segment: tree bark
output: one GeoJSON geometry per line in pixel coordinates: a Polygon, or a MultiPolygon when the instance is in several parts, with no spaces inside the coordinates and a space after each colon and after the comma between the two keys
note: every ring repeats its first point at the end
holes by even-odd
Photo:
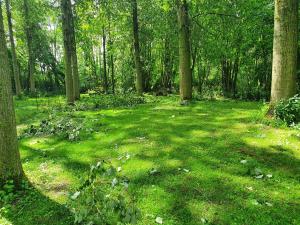
{"type": "Polygon", "coordinates": [[[106,35],[104,25],[103,27],[103,43],[102,41],[103,47],[103,85],[104,91],[107,95],[108,91],[108,87],[107,70],[107,65],[106,48],[106,35]]]}
{"type": "Polygon", "coordinates": [[[297,60],[298,38],[298,0],[275,0],[274,33],[273,56],[272,84],[271,97],[271,103],[274,104],[283,99],[288,99],[296,94],[297,86],[297,60]]]}
{"type": "Polygon", "coordinates": [[[2,3],[0,0],[0,144],[0,186],[9,180],[14,180],[16,187],[20,187],[21,182],[23,175],[23,173],[18,146],[17,137],[16,125],[15,118],[15,113],[13,103],[11,80],[11,73],[7,51],[4,28],[3,20],[2,7],[2,3]]]}
{"type": "Polygon", "coordinates": [[[177,0],[178,12],[179,39],[179,64],[180,86],[180,92],[181,100],[191,100],[192,98],[192,77],[191,62],[190,39],[190,28],[189,23],[188,8],[187,1],[185,0],[177,0]]]}
{"type": "Polygon", "coordinates": [[[71,4],[70,0],[61,0],[62,22],[63,34],[64,44],[64,48],[65,70],[65,81],[66,91],[67,103],[72,105],[75,101],[74,84],[73,74],[72,67],[72,50],[73,52],[72,43],[72,39],[71,41],[72,36],[71,21],[70,22],[71,15],[69,14],[73,13],[70,10],[71,4]]]}
{"type": "Polygon", "coordinates": [[[28,66],[29,86],[29,90],[31,93],[35,93],[36,92],[35,79],[34,72],[35,74],[35,59],[33,46],[32,23],[29,12],[29,5],[28,0],[24,0],[24,10],[25,26],[25,30],[27,42],[28,54],[28,66]]]}
{"type": "Polygon", "coordinates": [[[99,48],[99,80],[101,85],[102,77],[102,70],[101,72],[102,68],[102,64],[101,63],[102,59],[102,55],[101,46],[99,48]]]}
{"type": "Polygon", "coordinates": [[[22,92],[22,89],[20,79],[20,72],[18,64],[15,46],[14,38],[13,33],[12,16],[11,11],[11,7],[10,0],[5,0],[6,8],[7,19],[9,32],[10,45],[11,47],[12,56],[13,72],[15,85],[16,93],[17,96],[20,96],[22,92]]]}
{"type": "Polygon", "coordinates": [[[163,74],[162,81],[162,85],[165,90],[170,91],[172,87],[171,88],[172,84],[171,81],[173,69],[172,55],[170,47],[170,40],[168,37],[168,35],[166,35],[164,42],[165,48],[164,53],[163,66],[164,68],[162,74],[163,74]]]}
{"type": "Polygon", "coordinates": [[[76,38],[74,20],[74,14],[73,16],[71,1],[69,1],[69,9],[70,13],[68,15],[70,16],[71,30],[71,42],[72,54],[71,52],[72,68],[73,82],[74,96],[75,100],[79,100],[80,98],[80,83],[78,67],[77,51],[76,42],[76,38]]]}
{"type": "Polygon", "coordinates": [[[114,61],[114,57],[112,52],[111,55],[111,74],[112,88],[112,93],[115,94],[115,76],[114,61]]]}
{"type": "Polygon", "coordinates": [[[134,49],[134,58],[136,70],[136,90],[139,95],[142,95],[144,91],[144,83],[143,78],[144,80],[143,73],[143,68],[140,56],[140,51],[139,32],[138,13],[137,0],[131,0],[132,6],[133,29],[134,49]]]}

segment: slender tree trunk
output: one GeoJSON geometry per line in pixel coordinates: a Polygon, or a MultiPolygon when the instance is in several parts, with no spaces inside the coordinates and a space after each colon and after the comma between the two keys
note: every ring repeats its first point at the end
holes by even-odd
{"type": "Polygon", "coordinates": [[[17,137],[15,117],[15,113],[13,103],[11,80],[11,74],[8,57],[6,44],[2,10],[2,1],[0,1],[0,186],[2,186],[6,181],[10,180],[14,180],[16,187],[20,187],[22,176],[23,178],[23,172],[20,157],[18,146],[17,137]]]}
{"type": "Polygon", "coordinates": [[[115,64],[114,59],[115,61],[113,53],[111,51],[110,55],[111,71],[111,83],[112,93],[115,94],[115,81],[116,83],[115,76],[115,64]]]}
{"type": "Polygon", "coordinates": [[[80,98],[80,83],[78,66],[77,51],[76,42],[76,38],[74,22],[74,17],[73,15],[71,1],[69,0],[68,6],[69,4],[69,8],[70,14],[69,12],[71,27],[71,44],[72,52],[71,56],[72,64],[73,85],[74,92],[74,96],[75,100],[79,100],[80,98]]]}
{"type": "Polygon", "coordinates": [[[10,0],[5,0],[6,6],[6,11],[8,24],[9,34],[10,43],[12,55],[13,73],[14,77],[16,93],[17,96],[20,96],[22,92],[21,84],[20,79],[20,73],[17,58],[16,52],[14,39],[13,34],[12,18],[11,11],[11,7],[10,0]]]}
{"type": "Polygon", "coordinates": [[[178,10],[178,14],[179,36],[179,63],[180,85],[180,95],[182,100],[191,100],[192,98],[192,77],[191,62],[190,39],[190,30],[189,23],[188,8],[187,1],[185,0],[177,0],[178,10]]]}
{"type": "Polygon", "coordinates": [[[102,66],[101,62],[102,60],[102,56],[101,47],[99,47],[99,80],[101,85],[102,77],[102,66]]]}
{"type": "Polygon", "coordinates": [[[75,99],[74,88],[74,83],[72,67],[72,52],[73,50],[71,37],[72,39],[72,31],[70,17],[71,19],[70,3],[71,5],[70,0],[61,0],[62,21],[63,34],[64,44],[64,49],[65,69],[65,81],[66,91],[67,103],[70,104],[74,104],[75,99]]]}
{"type": "Polygon", "coordinates": [[[163,62],[164,66],[163,74],[162,85],[167,91],[170,91],[171,89],[171,85],[172,69],[173,69],[171,52],[170,45],[170,40],[168,37],[168,35],[166,35],[166,37],[164,41],[165,49],[163,62]]]}
{"type": "Polygon", "coordinates": [[[144,80],[143,73],[143,68],[140,56],[140,51],[139,32],[138,13],[137,0],[131,0],[132,6],[132,12],[133,24],[133,28],[134,48],[134,58],[136,70],[136,90],[139,95],[142,95],[144,91],[144,83],[143,78],[144,80]]]}
{"type": "Polygon", "coordinates": [[[196,64],[198,55],[198,48],[196,45],[192,52],[191,57],[192,55],[192,63],[191,67],[192,75],[193,75],[195,71],[194,72],[196,64]]]}
{"type": "Polygon", "coordinates": [[[296,82],[297,78],[296,76],[297,72],[297,60],[298,38],[298,0],[275,0],[274,33],[273,60],[272,83],[271,99],[272,105],[281,100],[289,98],[296,94],[297,84],[296,82]]]}
{"type": "Polygon", "coordinates": [[[35,81],[35,75],[34,77],[35,71],[35,59],[33,45],[32,27],[32,23],[30,18],[29,5],[28,0],[24,0],[24,8],[25,26],[25,30],[27,42],[28,54],[29,59],[28,60],[28,68],[29,74],[28,72],[29,78],[29,90],[31,93],[35,93],[36,92],[35,81]]]}
{"type": "Polygon", "coordinates": [[[108,87],[107,70],[107,66],[106,49],[106,35],[104,25],[103,28],[103,82],[104,92],[107,93],[108,93],[108,87]]]}
{"type": "Polygon", "coordinates": [[[240,65],[239,66],[240,62],[240,56],[238,51],[233,67],[232,74],[231,78],[232,76],[232,83],[231,87],[232,95],[235,99],[236,98],[237,92],[237,81],[240,65]]]}

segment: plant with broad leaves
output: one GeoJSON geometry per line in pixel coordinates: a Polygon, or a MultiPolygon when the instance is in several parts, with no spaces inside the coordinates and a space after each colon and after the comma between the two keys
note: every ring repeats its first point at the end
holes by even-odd
{"type": "Polygon", "coordinates": [[[75,141],[79,140],[80,133],[81,129],[82,129],[81,124],[85,124],[77,118],[72,118],[72,115],[69,114],[65,116],[58,118],[58,119],[50,113],[49,119],[45,120],[42,120],[39,125],[30,125],[27,129],[26,128],[21,136],[22,137],[30,137],[34,136],[51,135],[57,135],[62,137],[70,141],[75,141]]]}
{"type": "Polygon", "coordinates": [[[113,225],[118,224],[135,224],[140,217],[140,211],[136,208],[133,200],[127,190],[128,184],[128,179],[117,175],[117,170],[109,163],[105,161],[101,161],[91,167],[88,177],[81,187],[72,195],[70,197],[70,207],[74,215],[74,224],[109,224],[113,225]]]}
{"type": "Polygon", "coordinates": [[[280,101],[276,106],[274,111],[276,118],[280,119],[287,123],[287,125],[292,126],[296,126],[296,124],[300,122],[300,96],[298,95],[295,96],[287,100],[280,101]]]}

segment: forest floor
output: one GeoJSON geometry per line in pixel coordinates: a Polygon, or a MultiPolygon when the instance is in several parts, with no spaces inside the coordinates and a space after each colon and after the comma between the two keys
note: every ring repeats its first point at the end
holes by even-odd
{"type": "MultiPolygon", "coordinates": [[[[72,224],[73,220],[69,211],[65,205],[69,195],[75,191],[91,165],[102,159],[111,160],[114,165],[122,167],[121,173],[130,178],[129,189],[137,199],[137,205],[143,214],[139,224],[154,225],[156,217],[162,217],[164,225],[225,224],[269,225],[300,224],[300,131],[282,127],[278,128],[265,125],[261,121],[263,104],[255,102],[227,101],[223,100],[195,102],[187,106],[178,105],[178,97],[165,97],[156,102],[141,105],[130,108],[120,108],[74,112],[73,116],[84,119],[85,132],[84,137],[74,143],[54,136],[28,137],[20,139],[20,148],[23,166],[27,177],[34,187],[29,196],[16,202],[11,206],[0,211],[0,225],[63,225],[72,224]],[[126,154],[131,156],[125,163],[117,159],[126,154]],[[149,175],[149,171],[153,168],[159,172],[154,176],[149,175]]],[[[64,101],[63,97],[16,100],[17,123],[19,131],[32,124],[38,123],[48,116],[46,109],[49,105],[64,101]]],[[[61,112],[58,116],[65,114],[61,112]]]]}

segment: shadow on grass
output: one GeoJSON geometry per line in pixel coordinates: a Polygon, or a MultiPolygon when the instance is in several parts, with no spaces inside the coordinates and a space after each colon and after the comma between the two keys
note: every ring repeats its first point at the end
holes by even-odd
{"type": "MultiPolygon", "coordinates": [[[[169,109],[169,105],[149,106],[141,106],[135,109],[118,111],[101,117],[109,130],[106,135],[109,142],[92,135],[88,143],[92,151],[84,152],[79,145],[70,149],[58,147],[46,153],[46,156],[40,151],[25,145],[21,148],[28,153],[28,159],[33,160],[44,157],[56,160],[75,175],[85,173],[89,165],[79,157],[89,154],[85,157],[91,164],[104,155],[109,156],[113,155],[111,148],[114,144],[133,148],[135,163],[129,164],[137,169],[130,169],[131,177],[130,189],[140,201],[152,202],[150,208],[154,206],[161,209],[160,214],[165,216],[166,221],[173,220],[169,224],[184,225],[202,224],[201,219],[207,216],[211,224],[297,224],[300,206],[297,200],[285,193],[285,189],[277,190],[283,181],[291,185],[299,181],[300,167],[300,160],[283,147],[269,145],[267,149],[249,144],[245,138],[257,136],[260,131],[251,123],[252,111],[257,111],[257,105],[250,103],[228,102],[205,102],[198,105],[169,109]],[[259,167],[278,176],[278,181],[256,180],[246,172],[252,168],[259,167]],[[160,173],[155,176],[149,176],[143,165],[150,162],[160,173]],[[250,167],[241,165],[240,160],[246,158],[254,163],[250,167]],[[162,193],[159,200],[151,191],[157,187],[162,193]],[[177,170],[179,166],[183,168],[187,168],[192,172],[186,173],[177,170]],[[258,189],[252,192],[246,189],[247,185],[254,186],[258,189]],[[269,200],[273,203],[273,208],[266,205],[269,200]],[[241,123],[248,125],[247,129],[240,127],[241,123]],[[177,164],[173,165],[167,163],[176,160],[177,164]],[[137,137],[146,139],[143,141],[137,141],[137,137]],[[258,205],[252,204],[251,200],[257,201],[258,205]],[[276,196],[275,192],[280,192],[279,197],[276,196]],[[254,129],[251,134],[248,129],[254,129]],[[166,207],[159,207],[161,203],[166,207]]],[[[94,118],[102,113],[93,113],[94,118]]],[[[59,141],[55,140],[52,145],[57,145],[59,141]]],[[[34,221],[30,224],[40,224],[34,221]]]]}
{"type": "Polygon", "coordinates": [[[33,225],[66,225],[73,224],[73,218],[70,211],[65,206],[58,203],[52,200],[43,194],[41,192],[31,185],[30,185],[29,189],[20,194],[17,200],[11,205],[7,208],[6,212],[1,215],[3,217],[13,225],[26,225],[24,224],[33,225]]]}

